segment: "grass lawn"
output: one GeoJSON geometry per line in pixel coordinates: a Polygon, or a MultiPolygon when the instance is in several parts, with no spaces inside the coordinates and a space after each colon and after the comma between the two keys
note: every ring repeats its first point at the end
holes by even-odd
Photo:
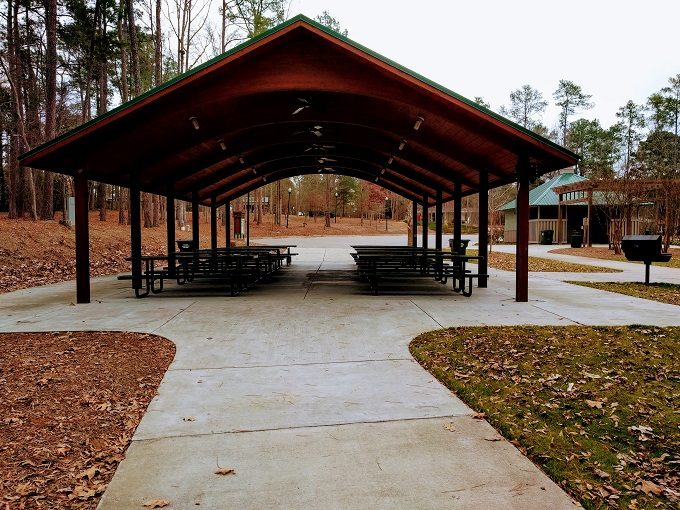
{"type": "Polygon", "coordinates": [[[569,281],[569,283],[622,294],[676,305],[680,305],[680,285],[676,284],[662,283],[651,283],[648,286],[643,283],[635,282],[595,282],[569,281]]]}
{"type": "MultiPolygon", "coordinates": [[[[589,265],[572,263],[536,257],[529,257],[529,271],[534,272],[577,272],[581,273],[588,272],[621,272],[619,270],[589,265]]],[[[515,271],[515,255],[510,253],[494,252],[489,253],[488,262],[489,267],[509,271],[515,271]]],[[[466,254],[473,255],[478,255],[478,250],[467,250],[466,254]]]]}
{"type": "Polygon", "coordinates": [[[484,414],[489,422],[586,508],[677,508],[680,503],[680,366],[677,353],[680,340],[680,328],[632,327],[523,327],[455,328],[425,333],[411,342],[410,351],[420,363],[476,411],[484,414]]]}
{"type": "MultiPolygon", "coordinates": [[[[560,248],[552,250],[549,252],[554,253],[593,258],[608,260],[628,262],[624,254],[616,255],[613,250],[610,250],[606,247],[583,247],[581,248],[560,248]]],[[[669,262],[665,263],[656,262],[651,265],[662,267],[680,268],[680,250],[670,250],[673,256],[669,262]]],[[[643,264],[640,262],[633,262],[639,264],[643,264]]]]}

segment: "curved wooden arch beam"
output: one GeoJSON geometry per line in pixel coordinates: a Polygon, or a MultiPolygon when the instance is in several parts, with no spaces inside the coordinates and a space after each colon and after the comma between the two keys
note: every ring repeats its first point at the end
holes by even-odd
{"type": "MultiPolygon", "coordinates": [[[[216,202],[218,206],[228,201],[243,195],[256,189],[264,185],[284,179],[300,175],[341,175],[353,177],[369,182],[375,182],[375,175],[363,171],[350,168],[339,168],[337,172],[331,173],[318,172],[318,168],[314,167],[308,167],[302,168],[299,167],[295,168],[282,169],[265,182],[261,177],[253,176],[254,178],[241,182],[237,188],[232,188],[229,192],[216,196],[216,202]]],[[[417,196],[412,190],[401,186],[386,179],[380,177],[377,184],[387,189],[412,201],[417,196]]]]}
{"type": "Polygon", "coordinates": [[[199,200],[203,201],[208,197],[226,192],[228,188],[237,185],[240,179],[246,178],[252,174],[269,179],[271,174],[279,171],[283,168],[304,167],[313,167],[318,169],[331,168],[354,168],[358,170],[363,170],[375,176],[381,176],[401,185],[425,192],[432,192],[442,188],[442,183],[421,175],[414,176],[402,171],[398,163],[388,168],[373,161],[344,156],[336,156],[335,161],[326,163],[320,163],[314,158],[298,156],[290,156],[272,160],[255,168],[244,169],[234,173],[223,175],[219,173],[208,177],[201,181],[191,183],[185,187],[178,185],[176,189],[186,192],[193,189],[197,190],[199,200]]]}

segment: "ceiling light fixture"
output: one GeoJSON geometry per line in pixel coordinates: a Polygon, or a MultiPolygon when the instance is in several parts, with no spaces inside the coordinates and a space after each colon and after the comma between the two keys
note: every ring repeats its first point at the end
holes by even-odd
{"type": "Polygon", "coordinates": [[[387,165],[391,165],[393,163],[394,159],[391,155],[387,162],[387,165]]]}
{"type": "Polygon", "coordinates": [[[400,142],[399,147],[398,146],[399,151],[402,151],[405,147],[407,143],[408,142],[404,139],[403,138],[400,142]]]}
{"type": "Polygon", "coordinates": [[[193,126],[195,130],[199,130],[200,129],[200,125],[197,117],[193,116],[189,118],[189,119],[193,126]]]}
{"type": "Polygon", "coordinates": [[[424,121],[424,119],[422,116],[418,116],[413,128],[416,131],[418,131],[424,121]]]}
{"type": "Polygon", "coordinates": [[[381,175],[385,175],[384,174],[386,170],[385,168],[382,168],[380,172],[381,175]]]}
{"type": "Polygon", "coordinates": [[[218,140],[219,147],[224,151],[228,150],[227,149],[227,147],[225,141],[222,139],[218,140]]]}
{"type": "Polygon", "coordinates": [[[377,183],[379,179],[377,176],[375,179],[375,183],[377,183]]]}
{"type": "Polygon", "coordinates": [[[238,159],[241,164],[245,164],[245,162],[242,156],[239,156],[238,159]]]}
{"type": "Polygon", "coordinates": [[[252,170],[254,175],[257,175],[257,171],[255,167],[253,167],[252,170]]]}

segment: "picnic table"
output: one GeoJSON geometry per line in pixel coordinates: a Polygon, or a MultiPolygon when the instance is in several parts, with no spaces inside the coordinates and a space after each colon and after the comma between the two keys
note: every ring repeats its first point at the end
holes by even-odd
{"type": "Polygon", "coordinates": [[[380,281],[385,279],[405,277],[431,277],[445,285],[448,280],[452,279],[452,289],[468,297],[472,295],[472,280],[488,276],[483,274],[473,272],[466,266],[469,261],[483,259],[484,256],[453,253],[446,251],[416,247],[402,247],[371,245],[356,245],[351,247],[356,251],[352,255],[363,278],[367,280],[376,295],[378,294],[380,281]]]}
{"type": "Polygon", "coordinates": [[[165,255],[145,255],[137,258],[129,257],[125,259],[140,268],[138,276],[133,268],[132,274],[120,276],[119,279],[131,279],[135,288],[135,296],[139,298],[162,292],[164,288],[164,280],[173,279],[180,285],[199,280],[227,285],[232,296],[237,294],[282,268],[284,260],[288,266],[292,257],[297,254],[290,252],[292,245],[278,246],[234,247],[217,249],[183,250],[165,255]]]}

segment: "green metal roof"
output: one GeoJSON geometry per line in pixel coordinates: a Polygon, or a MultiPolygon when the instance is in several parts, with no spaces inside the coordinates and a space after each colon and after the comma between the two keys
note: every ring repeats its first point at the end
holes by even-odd
{"type": "Polygon", "coordinates": [[[411,70],[379,54],[327,27],[303,15],[300,14],[248,40],[192,69],[187,71],[164,83],[147,91],[127,102],[122,104],[95,118],[21,155],[19,159],[24,159],[109,117],[169,87],[267,37],[298,22],[304,22],[338,39],[436,89],[492,117],[540,142],[549,146],[575,159],[580,158],[575,153],[494,112],[411,70]]]}
{"type": "MultiPolygon", "coordinates": [[[[576,174],[570,173],[563,173],[547,181],[529,192],[529,206],[557,206],[559,197],[552,189],[558,186],[566,185],[587,180],[586,178],[576,174]]],[[[501,207],[500,210],[504,211],[509,210],[514,210],[516,207],[516,200],[512,200],[501,207]]]]}

